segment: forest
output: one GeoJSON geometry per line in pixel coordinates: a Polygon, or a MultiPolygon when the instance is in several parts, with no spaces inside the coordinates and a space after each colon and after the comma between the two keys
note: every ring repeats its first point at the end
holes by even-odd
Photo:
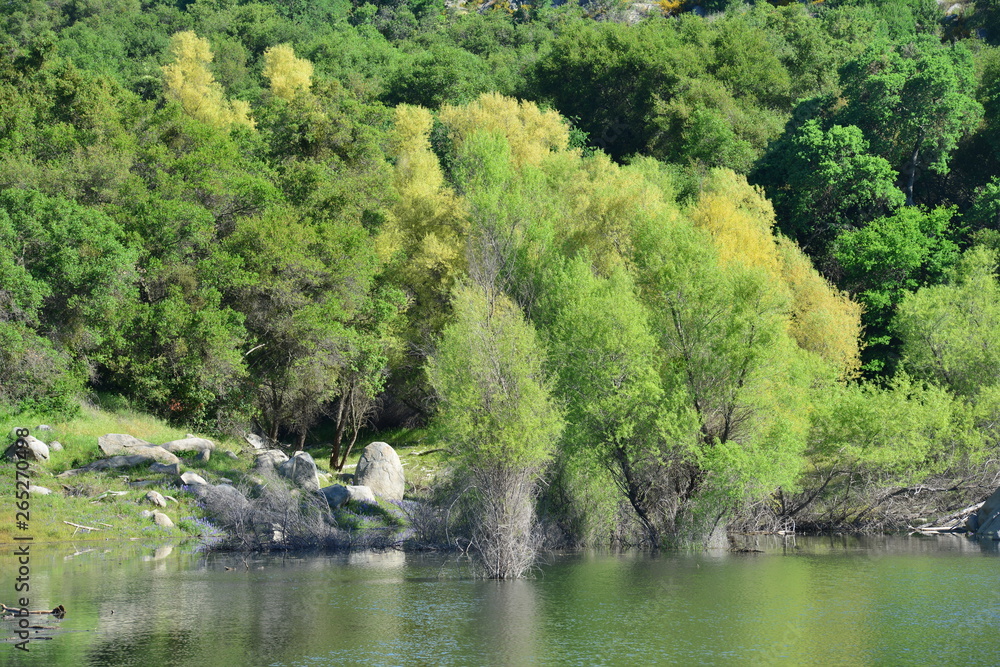
{"type": "Polygon", "coordinates": [[[727,525],[755,531],[797,524],[866,528],[899,525],[916,502],[944,505],[989,491],[997,474],[1000,413],[1000,47],[1000,14],[991,0],[943,8],[932,0],[828,0],[810,3],[591,0],[561,4],[424,0],[244,2],[237,0],[12,0],[0,5],[0,413],[71,417],[88,394],[111,394],[178,424],[225,433],[253,430],[294,447],[327,445],[330,467],[339,471],[360,431],[426,427],[448,452],[504,548],[513,551],[541,526],[569,544],[685,544],[727,525]]]}

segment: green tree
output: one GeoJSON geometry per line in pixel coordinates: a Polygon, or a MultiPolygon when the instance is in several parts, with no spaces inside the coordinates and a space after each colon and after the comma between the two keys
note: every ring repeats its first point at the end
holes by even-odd
{"type": "Polygon", "coordinates": [[[985,389],[996,386],[1000,377],[1000,287],[996,281],[996,253],[979,245],[965,252],[947,283],[924,287],[902,298],[894,323],[902,344],[903,365],[909,373],[947,388],[959,396],[974,397],[985,389]]]}
{"type": "Polygon", "coordinates": [[[958,248],[951,239],[951,221],[954,211],[946,207],[925,212],[915,207],[905,207],[892,216],[878,219],[861,229],[844,232],[835,240],[832,254],[839,266],[839,284],[853,295],[864,307],[863,321],[865,325],[867,345],[863,357],[867,370],[879,374],[891,374],[896,366],[898,343],[891,325],[896,306],[906,295],[920,287],[940,282],[958,257],[958,248]]]}
{"type": "Polygon", "coordinates": [[[894,211],[904,204],[904,195],[896,186],[894,169],[885,158],[870,154],[868,143],[858,127],[834,125],[825,131],[818,119],[810,119],[803,123],[793,132],[775,143],[750,175],[751,181],[763,186],[774,205],[783,232],[817,255],[822,255],[830,242],[841,231],[857,227],[894,211]]]}
{"type": "Polygon", "coordinates": [[[517,305],[501,294],[472,285],[464,285],[455,290],[455,321],[445,329],[437,351],[428,361],[428,375],[440,401],[437,422],[442,437],[471,476],[474,487],[473,519],[473,546],[488,577],[502,579],[519,577],[531,564],[534,556],[530,540],[534,521],[533,502],[538,472],[551,455],[564,425],[543,370],[544,354],[531,325],[526,322],[517,305]]]}
{"type": "Polygon", "coordinates": [[[888,160],[901,174],[903,191],[910,206],[915,202],[915,184],[923,167],[942,175],[948,172],[948,162],[960,139],[975,129],[983,114],[982,106],[974,99],[976,81],[971,54],[962,43],[947,47],[931,36],[923,36],[899,47],[885,41],[876,43],[841,69],[841,80],[847,104],[837,116],[837,122],[856,125],[861,128],[874,153],[888,160]]]}

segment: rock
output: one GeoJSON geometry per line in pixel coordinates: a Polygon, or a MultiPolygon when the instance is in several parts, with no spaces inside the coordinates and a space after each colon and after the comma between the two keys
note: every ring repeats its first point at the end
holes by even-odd
{"type": "Polygon", "coordinates": [[[276,469],[279,474],[290,480],[296,485],[308,491],[316,491],[320,489],[316,465],[312,457],[306,452],[300,451],[295,453],[293,457],[279,465],[276,469]]]}
{"type": "Polygon", "coordinates": [[[148,447],[138,447],[127,449],[128,454],[117,455],[95,461],[81,468],[66,471],[56,477],[65,477],[89,471],[134,467],[139,465],[161,463],[169,465],[173,464],[177,465],[179,471],[179,458],[154,445],[148,447]]]}
{"type": "Polygon", "coordinates": [[[45,424],[41,424],[36,427],[35,430],[40,432],[43,431],[51,431],[53,430],[51,426],[45,424]]]}
{"type": "Polygon", "coordinates": [[[30,494],[44,495],[48,495],[52,493],[52,490],[41,486],[31,485],[29,489],[30,494]]]}
{"type": "Polygon", "coordinates": [[[149,473],[166,474],[176,476],[180,476],[180,463],[166,464],[155,462],[150,464],[149,469],[149,473]]]}
{"type": "Polygon", "coordinates": [[[354,478],[356,485],[370,487],[374,494],[392,500],[402,500],[403,496],[405,483],[402,465],[398,456],[392,447],[383,442],[372,442],[365,448],[357,465],[354,478]]]}
{"type": "Polygon", "coordinates": [[[184,473],[180,476],[181,482],[185,485],[189,486],[200,485],[208,485],[208,482],[203,478],[197,474],[189,471],[184,473]]]}
{"type": "Polygon", "coordinates": [[[280,450],[272,449],[259,453],[256,457],[253,469],[258,472],[265,473],[274,472],[276,466],[288,461],[288,456],[280,450]]]}
{"type": "Polygon", "coordinates": [[[244,437],[247,443],[257,450],[264,450],[268,449],[268,442],[262,437],[253,433],[247,433],[244,437]]]}
{"type": "Polygon", "coordinates": [[[335,509],[341,507],[349,501],[361,501],[375,503],[376,499],[371,489],[366,486],[346,486],[338,484],[322,488],[320,491],[326,498],[331,509],[335,509]]]}
{"type": "Polygon", "coordinates": [[[180,459],[175,455],[158,446],[138,446],[125,449],[124,454],[128,456],[143,456],[148,458],[152,462],[157,462],[163,464],[180,464],[180,459]]]}
{"type": "Polygon", "coordinates": [[[155,505],[159,507],[166,507],[167,504],[166,501],[162,495],[156,491],[150,491],[145,495],[144,499],[151,504],[155,505]]]}
{"type": "Polygon", "coordinates": [[[229,450],[224,450],[224,455],[233,460],[239,460],[239,456],[236,453],[229,450]]]}
{"type": "Polygon", "coordinates": [[[998,488],[983,504],[976,513],[978,528],[976,532],[977,536],[996,538],[1000,537],[1000,488],[998,488]]]}
{"type": "Polygon", "coordinates": [[[111,456],[123,453],[123,450],[138,447],[152,447],[152,443],[139,439],[127,434],[107,434],[98,438],[98,447],[105,456],[111,456]]]}
{"type": "Polygon", "coordinates": [[[50,452],[59,452],[63,451],[63,446],[57,441],[51,441],[48,445],[50,452]]]}
{"type": "Polygon", "coordinates": [[[218,516],[231,519],[234,515],[238,515],[247,512],[251,502],[238,490],[229,484],[219,484],[217,485],[197,485],[192,487],[192,491],[199,499],[207,512],[212,516],[218,516]]]}
{"type": "Polygon", "coordinates": [[[199,452],[195,458],[196,461],[201,462],[207,462],[210,460],[211,452],[212,450],[208,449],[204,449],[199,452]]]}
{"type": "MultiPolygon", "coordinates": [[[[23,450],[25,460],[38,461],[48,461],[50,458],[50,451],[48,446],[43,442],[34,437],[29,435],[24,438],[28,446],[23,450]]],[[[17,440],[5,451],[5,457],[11,460],[18,458],[18,453],[17,440]]]]}
{"type": "Polygon", "coordinates": [[[215,449],[215,445],[212,441],[202,438],[192,437],[166,442],[160,446],[172,453],[190,451],[201,452],[206,450],[210,451],[215,449]]]}
{"type": "Polygon", "coordinates": [[[154,521],[158,526],[166,528],[170,528],[174,527],[174,524],[170,518],[165,514],[161,512],[154,511],[152,517],[154,521]]]}

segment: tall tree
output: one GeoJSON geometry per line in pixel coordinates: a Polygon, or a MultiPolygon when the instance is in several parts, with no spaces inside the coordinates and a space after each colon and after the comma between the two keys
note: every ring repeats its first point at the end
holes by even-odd
{"type": "Polygon", "coordinates": [[[474,534],[473,544],[487,577],[500,579],[517,578],[533,563],[534,553],[531,542],[534,519],[533,504],[539,470],[550,456],[564,426],[543,369],[544,355],[533,328],[510,299],[488,288],[470,285],[457,288],[455,295],[455,322],[445,329],[437,352],[428,361],[428,375],[440,399],[437,421],[442,437],[471,476],[475,501],[473,511],[474,534]]]}

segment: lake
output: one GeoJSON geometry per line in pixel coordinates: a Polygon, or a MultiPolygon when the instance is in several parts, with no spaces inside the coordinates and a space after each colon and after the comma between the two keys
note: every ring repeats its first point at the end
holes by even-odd
{"type": "MultiPolygon", "coordinates": [[[[32,637],[27,654],[14,648],[10,621],[1,624],[0,665],[98,665],[102,666],[231,665],[457,665],[838,664],[997,664],[1000,660],[995,634],[1000,626],[1000,560],[996,544],[954,536],[823,537],[763,538],[749,543],[761,553],[578,553],[549,555],[529,579],[508,583],[472,579],[467,561],[454,555],[400,552],[253,556],[244,562],[238,555],[197,553],[192,546],[84,543],[31,547],[31,609],[67,608],[65,619],[32,615],[32,622],[47,626],[32,637]]],[[[0,602],[14,605],[15,560],[6,546],[0,559],[0,602]]]]}

